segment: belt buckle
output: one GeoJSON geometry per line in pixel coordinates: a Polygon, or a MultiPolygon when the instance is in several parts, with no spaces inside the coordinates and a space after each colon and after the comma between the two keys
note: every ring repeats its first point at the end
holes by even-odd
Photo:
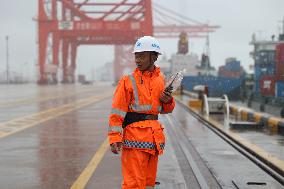
{"type": "Polygon", "coordinates": [[[145,118],[147,120],[151,119],[151,115],[146,115],[145,118]]]}
{"type": "Polygon", "coordinates": [[[155,120],[155,118],[156,120],[155,115],[146,115],[146,119],[151,120],[155,120]]]}

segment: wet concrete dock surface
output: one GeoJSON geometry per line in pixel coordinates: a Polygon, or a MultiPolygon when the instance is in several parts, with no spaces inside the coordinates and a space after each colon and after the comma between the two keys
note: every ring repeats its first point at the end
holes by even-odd
{"type": "Polygon", "coordinates": [[[262,126],[250,126],[250,125],[238,127],[234,128],[229,126],[229,122],[234,120],[235,116],[230,116],[230,120],[226,119],[224,119],[224,116],[220,115],[211,115],[211,117],[219,122],[223,124],[223,129],[230,132],[235,133],[241,137],[263,149],[267,152],[281,160],[284,161],[284,135],[274,132],[272,132],[269,128],[262,126]]]}
{"type": "MultiPolygon", "coordinates": [[[[188,137],[191,143],[198,152],[204,162],[205,161],[210,170],[215,176],[222,188],[236,188],[235,185],[238,185],[239,188],[252,188],[260,186],[248,186],[247,183],[249,182],[262,183],[266,183],[266,185],[260,187],[262,188],[284,188],[280,185],[253,163],[246,158],[242,155],[230,145],[226,143],[208,128],[200,124],[198,120],[191,116],[185,116],[179,113],[183,110],[177,111],[182,107],[178,107],[173,114],[174,119],[178,119],[180,124],[182,125],[183,131],[188,137]]],[[[176,122],[177,126],[179,124],[176,122]]]]}
{"type": "MultiPolygon", "coordinates": [[[[104,100],[96,104],[81,109],[77,109],[64,115],[53,119],[4,138],[0,139],[0,149],[1,153],[0,162],[0,188],[69,188],[79,175],[106,136],[107,117],[110,109],[109,101],[104,100]]],[[[7,111],[13,117],[20,117],[25,114],[34,113],[36,109],[41,111],[83,98],[93,95],[98,96],[103,94],[112,92],[108,86],[107,90],[93,88],[93,93],[89,93],[79,96],[67,97],[68,99],[62,99],[50,100],[27,105],[26,111],[22,112],[12,110],[1,109],[1,111],[7,111]],[[31,106],[38,107],[33,109],[28,109],[31,106]]],[[[78,87],[75,92],[82,92],[83,88],[78,87]]],[[[64,96],[66,91],[64,88],[59,94],[64,96]]],[[[47,95],[52,95],[55,90],[51,90],[47,95]]],[[[41,99],[43,96],[39,96],[41,99]]]]}
{"type": "MultiPolygon", "coordinates": [[[[110,110],[113,87],[93,86],[51,86],[44,88],[35,88],[31,86],[31,90],[9,87],[6,97],[2,92],[0,96],[0,132],[3,122],[55,108],[81,100],[88,99],[77,106],[72,104],[67,112],[59,116],[58,112],[50,113],[47,121],[41,117],[37,117],[38,121],[31,124],[18,130],[14,126],[9,135],[0,136],[0,188],[14,189],[19,188],[46,188],[50,189],[59,188],[70,188],[76,184],[77,188],[110,188],[120,188],[122,178],[120,168],[120,157],[111,153],[106,146],[101,145],[106,141],[108,122],[108,117],[110,110]],[[100,154],[102,159],[98,161],[100,154]],[[94,160],[94,164],[88,164],[94,160]],[[95,100],[89,98],[94,96],[95,100]],[[6,103],[7,98],[10,105],[6,103]]],[[[175,111],[170,115],[159,116],[165,128],[167,139],[165,154],[160,157],[157,181],[162,183],[155,188],[167,189],[204,188],[249,188],[259,188],[261,186],[248,185],[247,182],[258,183],[265,183],[261,188],[284,188],[271,177],[212,132],[182,107],[177,103],[175,111]]],[[[268,134],[263,143],[276,144],[280,147],[274,149],[275,155],[283,158],[283,143],[277,141],[282,140],[283,136],[272,137],[268,134]]],[[[260,144],[261,138],[257,138],[254,133],[258,131],[250,132],[238,132],[243,136],[247,135],[247,139],[260,144]]],[[[273,149],[269,146],[266,150],[273,149]]]]}

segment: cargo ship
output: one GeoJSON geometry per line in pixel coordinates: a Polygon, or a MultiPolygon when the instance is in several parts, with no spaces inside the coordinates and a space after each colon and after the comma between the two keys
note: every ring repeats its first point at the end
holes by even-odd
{"type": "MultiPolygon", "coordinates": [[[[245,79],[245,73],[243,68],[240,62],[235,58],[230,58],[226,59],[225,65],[220,67],[217,71],[210,63],[210,59],[208,51],[203,53],[199,62],[198,56],[192,53],[193,52],[189,53],[187,37],[185,33],[181,33],[180,38],[178,44],[178,52],[171,56],[170,60],[171,66],[170,73],[174,73],[181,70],[184,70],[184,78],[182,82],[182,85],[185,90],[192,91],[195,86],[200,85],[206,85],[208,88],[209,96],[221,96],[226,93],[230,99],[238,99],[242,93],[245,79]]],[[[208,45],[207,49],[209,49],[209,39],[208,37],[206,45],[208,45]]]]}
{"type": "Polygon", "coordinates": [[[218,70],[217,75],[212,74],[210,66],[203,67],[204,63],[203,64],[201,60],[201,65],[199,68],[202,72],[195,76],[193,75],[189,76],[185,76],[182,83],[183,88],[190,91],[193,91],[194,86],[199,85],[206,85],[208,88],[209,96],[214,97],[219,97],[225,94],[232,100],[239,100],[242,96],[244,91],[245,76],[245,72],[239,61],[235,58],[227,58],[225,66],[220,66],[218,70]],[[210,70],[207,69],[210,68],[210,70]]]}
{"type": "MultiPolygon", "coordinates": [[[[195,73],[190,75],[185,75],[182,85],[187,90],[192,91],[195,85],[208,85],[209,96],[222,96],[223,94],[227,94],[231,100],[242,100],[246,98],[249,100],[257,101],[260,103],[268,103],[277,106],[284,106],[284,19],[283,22],[283,33],[278,36],[277,38],[273,35],[270,40],[258,40],[254,34],[250,43],[253,47],[253,52],[249,52],[254,62],[254,74],[246,74],[239,61],[235,58],[227,58],[224,66],[219,67],[218,71],[215,75],[214,68],[210,64],[209,56],[203,54],[201,59],[200,66],[195,66],[195,73]]],[[[180,51],[176,54],[182,54],[180,51]]],[[[176,62],[172,62],[173,66],[176,62]]],[[[183,56],[185,56],[184,52],[183,56]]]]}

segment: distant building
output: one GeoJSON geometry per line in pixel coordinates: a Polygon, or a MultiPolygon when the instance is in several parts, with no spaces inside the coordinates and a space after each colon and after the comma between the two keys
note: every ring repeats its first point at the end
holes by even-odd
{"type": "Polygon", "coordinates": [[[200,63],[199,58],[198,60],[198,55],[193,53],[189,53],[191,54],[176,54],[172,55],[169,61],[170,61],[171,65],[171,72],[174,73],[180,71],[184,71],[184,75],[189,75],[193,76],[198,75],[199,69],[197,68],[200,63]]]}

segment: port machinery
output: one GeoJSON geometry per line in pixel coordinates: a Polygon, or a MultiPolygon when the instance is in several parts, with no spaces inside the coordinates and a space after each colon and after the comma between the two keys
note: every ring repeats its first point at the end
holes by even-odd
{"type": "Polygon", "coordinates": [[[221,98],[213,97],[208,97],[205,93],[203,96],[203,110],[206,115],[209,115],[211,113],[225,113],[228,118],[229,116],[229,101],[227,95],[223,95],[221,98]]]}
{"type": "Polygon", "coordinates": [[[196,21],[157,4],[152,4],[151,0],[122,0],[99,2],[92,0],[38,0],[38,14],[37,18],[38,26],[38,55],[39,77],[38,84],[58,83],[58,72],[62,70],[62,78],[60,78],[62,83],[71,83],[75,82],[75,77],[77,50],[80,45],[115,45],[114,67],[115,79],[120,77],[126,67],[133,67],[130,46],[139,37],[145,35],[152,35],[163,38],[176,37],[182,32],[186,32],[189,38],[198,37],[206,37],[208,33],[213,32],[221,26],[206,24],[196,21]],[[155,18],[155,26],[152,25],[155,18]]]}

